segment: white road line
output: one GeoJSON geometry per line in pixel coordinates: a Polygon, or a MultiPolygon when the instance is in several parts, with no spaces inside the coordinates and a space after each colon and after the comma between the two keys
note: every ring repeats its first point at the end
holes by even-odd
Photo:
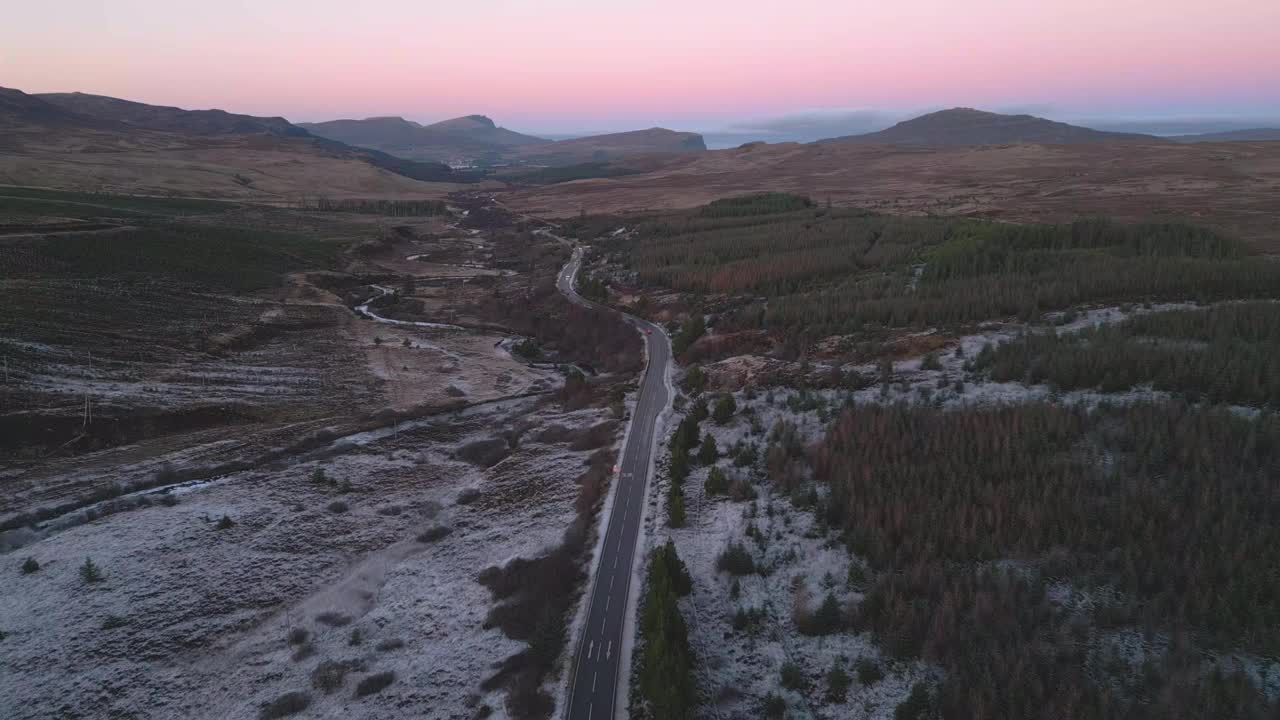
{"type": "Polygon", "coordinates": [[[609,585],[609,590],[611,591],[612,589],[614,580],[616,576],[611,575],[609,585]]]}
{"type": "Polygon", "coordinates": [[[611,655],[611,651],[612,641],[610,640],[607,647],[606,652],[606,660],[610,659],[611,655]]]}
{"type": "Polygon", "coordinates": [[[610,595],[606,597],[606,603],[605,610],[607,613],[611,600],[611,595],[610,595]]]}
{"type": "Polygon", "coordinates": [[[596,690],[597,680],[598,676],[598,672],[593,673],[592,692],[594,693],[596,690]]]}

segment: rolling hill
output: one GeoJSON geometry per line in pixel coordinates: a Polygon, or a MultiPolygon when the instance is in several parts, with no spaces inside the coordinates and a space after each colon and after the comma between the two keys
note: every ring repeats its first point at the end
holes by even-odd
{"type": "Polygon", "coordinates": [[[315,135],[356,146],[375,149],[408,159],[462,163],[467,160],[495,158],[510,148],[551,142],[546,140],[499,127],[488,117],[481,115],[470,115],[425,126],[399,117],[380,117],[357,120],[344,119],[318,123],[304,123],[299,125],[315,135]]]}
{"type": "Polygon", "coordinates": [[[1181,143],[1218,142],[1274,141],[1280,141],[1280,128],[1252,128],[1230,131],[1187,135],[1173,136],[1166,139],[1181,143]]]}
{"type": "Polygon", "coordinates": [[[706,150],[700,135],[657,128],[552,141],[520,133],[498,126],[485,115],[469,115],[425,126],[399,117],[383,117],[360,120],[340,120],[299,125],[314,134],[353,145],[375,149],[408,159],[441,161],[457,165],[495,165],[524,164],[560,166],[608,160],[626,155],[656,153],[675,153],[706,150]]]}
{"type": "Polygon", "coordinates": [[[287,137],[307,137],[308,133],[281,117],[259,117],[230,113],[219,109],[201,110],[187,110],[175,107],[153,105],[110,97],[76,92],[41,94],[32,96],[69,112],[100,119],[114,121],[132,127],[163,131],[207,135],[234,134],[269,134],[287,137]]]}
{"type": "Polygon", "coordinates": [[[516,158],[524,163],[546,165],[565,165],[605,161],[629,155],[652,154],[678,154],[705,151],[706,147],[702,136],[696,133],[674,131],[657,127],[649,129],[568,139],[541,145],[520,147],[515,153],[516,158]]]}
{"type": "Polygon", "coordinates": [[[277,200],[305,195],[418,197],[444,194],[465,179],[442,164],[416,162],[318,137],[280,118],[260,118],[217,111],[191,111],[78,93],[38,96],[0,87],[0,184],[139,194],[250,198],[277,200]]]}
{"type": "Polygon", "coordinates": [[[1019,143],[1066,144],[1124,141],[1161,141],[1153,136],[1137,134],[1106,132],[1049,120],[1029,115],[1009,115],[964,108],[954,108],[924,115],[904,121],[882,131],[858,135],[845,136],[818,141],[828,143],[843,143],[952,146],[959,145],[998,145],[1019,143]]]}

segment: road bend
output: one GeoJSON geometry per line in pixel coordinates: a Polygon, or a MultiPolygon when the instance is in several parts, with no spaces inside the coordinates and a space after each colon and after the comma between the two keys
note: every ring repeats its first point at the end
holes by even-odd
{"type": "MultiPolygon", "coordinates": [[[[570,720],[610,720],[615,717],[625,627],[628,613],[635,610],[628,606],[634,560],[640,533],[652,452],[655,444],[656,422],[669,401],[665,378],[670,359],[670,345],[664,330],[656,324],[619,312],[629,324],[638,328],[647,347],[647,362],[639,388],[637,400],[615,479],[617,487],[594,574],[585,622],[575,651],[565,715],[570,720]]],[[[582,298],[573,287],[582,259],[582,248],[575,248],[572,257],[558,276],[557,286],[572,302],[618,312],[582,298]]]]}

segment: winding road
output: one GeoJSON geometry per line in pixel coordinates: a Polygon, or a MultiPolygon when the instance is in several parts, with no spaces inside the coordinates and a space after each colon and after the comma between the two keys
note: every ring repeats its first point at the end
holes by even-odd
{"type": "MultiPolygon", "coordinates": [[[[647,484],[652,465],[657,420],[671,400],[666,378],[671,356],[669,339],[659,325],[619,312],[627,322],[639,329],[646,344],[647,361],[618,468],[614,497],[589,591],[586,621],[579,638],[571,671],[568,700],[564,717],[573,720],[608,720],[627,707],[625,678],[620,678],[620,670],[630,667],[628,636],[634,632],[631,596],[633,571],[642,523],[647,484]]],[[[578,296],[573,284],[582,260],[582,249],[577,247],[556,281],[560,292],[577,304],[615,311],[578,296]]]]}

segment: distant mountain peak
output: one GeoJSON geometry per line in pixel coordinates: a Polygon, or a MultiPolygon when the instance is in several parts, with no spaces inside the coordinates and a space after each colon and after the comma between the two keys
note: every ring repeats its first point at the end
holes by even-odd
{"type": "Polygon", "coordinates": [[[485,115],[481,114],[473,114],[462,117],[461,119],[469,120],[477,124],[486,126],[490,128],[496,128],[496,125],[492,119],[485,115]]]}
{"type": "Polygon", "coordinates": [[[844,136],[821,142],[849,142],[869,144],[936,145],[995,145],[1020,143],[1067,144],[1129,140],[1158,141],[1154,136],[1100,131],[1025,114],[1011,115],[985,111],[967,107],[957,107],[929,113],[900,122],[885,130],[861,135],[844,136]]]}

